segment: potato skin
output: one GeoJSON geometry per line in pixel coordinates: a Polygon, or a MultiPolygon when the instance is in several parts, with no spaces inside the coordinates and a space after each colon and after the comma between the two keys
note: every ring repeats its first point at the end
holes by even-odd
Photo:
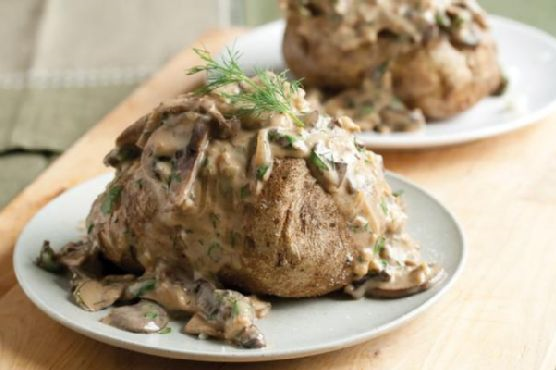
{"type": "Polygon", "coordinates": [[[376,44],[366,44],[355,49],[347,51],[340,50],[326,39],[311,43],[296,31],[296,24],[288,24],[284,35],[283,52],[288,67],[306,86],[337,89],[357,87],[361,85],[362,81],[384,62],[391,60],[391,71],[394,84],[394,94],[413,109],[421,109],[427,118],[434,120],[444,119],[466,110],[498,89],[502,79],[494,40],[488,32],[484,32],[482,41],[475,48],[459,48],[451,44],[448,36],[444,35],[417,48],[412,51],[401,48],[394,41],[379,38],[376,44]],[[390,59],[393,54],[399,56],[390,59]]]}
{"type": "Polygon", "coordinates": [[[244,215],[245,223],[244,231],[248,241],[241,252],[243,265],[241,270],[225,269],[219,276],[223,282],[237,286],[252,293],[273,295],[283,297],[310,297],[324,295],[350,283],[352,279],[351,261],[354,245],[346,225],[332,197],[319,186],[302,159],[276,159],[272,173],[256,202],[247,208],[244,215]]]}
{"type": "Polygon", "coordinates": [[[430,120],[438,120],[447,118],[470,108],[483,98],[491,94],[501,85],[501,73],[497,58],[496,44],[490,35],[484,33],[484,37],[478,47],[459,49],[452,45],[445,36],[435,42],[409,53],[402,55],[393,62],[391,68],[393,80],[393,87],[396,95],[412,108],[419,108],[430,120]]]}
{"type": "Polygon", "coordinates": [[[379,50],[384,50],[390,47],[390,43],[380,40],[375,44],[370,44],[348,51],[337,50],[328,40],[322,40],[318,42],[312,42],[306,39],[296,31],[296,25],[288,24],[286,28],[282,48],[283,54],[288,67],[296,76],[303,79],[303,84],[310,87],[320,87],[333,89],[355,87],[360,85],[367,74],[388,59],[389,53],[379,53],[379,50]]]}

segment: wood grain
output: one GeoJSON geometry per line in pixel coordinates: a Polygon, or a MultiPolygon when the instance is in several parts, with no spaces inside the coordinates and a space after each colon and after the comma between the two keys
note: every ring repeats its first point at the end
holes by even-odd
{"type": "MultiPolygon", "coordinates": [[[[432,309],[408,325],[392,333],[358,346],[310,358],[257,364],[216,364],[162,359],[110,347],[71,332],[49,319],[27,300],[15,282],[11,266],[11,251],[16,237],[27,220],[47,201],[68,187],[105,170],[99,162],[121,129],[162,100],[200,81],[183,77],[183,70],[196,60],[193,54],[186,50],[103,120],[29,187],[0,214],[0,369],[9,369],[331,369],[525,369],[556,370],[556,155],[556,117],[552,117],[537,125],[506,136],[455,147],[425,151],[383,152],[387,169],[401,173],[429,190],[448,206],[462,222],[467,238],[469,253],[467,264],[461,277],[452,290],[432,309]]],[[[207,35],[202,41],[208,48],[216,49],[238,32],[207,35]]]]}

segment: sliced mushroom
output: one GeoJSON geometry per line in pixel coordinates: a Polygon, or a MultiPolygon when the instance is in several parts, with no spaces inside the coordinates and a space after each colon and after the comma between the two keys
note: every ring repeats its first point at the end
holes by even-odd
{"type": "Polygon", "coordinates": [[[208,135],[208,126],[206,122],[202,121],[198,121],[194,126],[189,143],[183,152],[176,153],[176,174],[179,178],[179,181],[171,181],[170,188],[172,193],[173,203],[183,208],[190,206],[188,200],[190,200],[189,196],[200,167],[205,157],[205,152],[207,148],[209,140],[208,135]]]}
{"type": "Polygon", "coordinates": [[[184,112],[193,111],[195,107],[191,105],[194,104],[190,100],[179,98],[167,101],[162,103],[151,113],[146,116],[146,122],[144,128],[139,138],[137,139],[136,144],[139,148],[143,149],[145,146],[149,138],[158,127],[163,124],[166,117],[170,114],[182,113],[184,112]]]}
{"type": "Polygon", "coordinates": [[[228,119],[224,116],[216,106],[213,100],[202,100],[200,104],[201,111],[209,114],[212,119],[210,122],[211,124],[211,136],[221,139],[227,139],[232,137],[237,134],[241,127],[241,121],[235,116],[228,119]]]}
{"type": "Polygon", "coordinates": [[[267,129],[260,129],[257,135],[255,151],[251,159],[250,168],[250,172],[255,184],[255,193],[258,194],[261,190],[264,182],[268,180],[272,171],[273,161],[272,150],[270,146],[267,129]]]}
{"type": "Polygon", "coordinates": [[[109,152],[104,159],[104,163],[109,166],[116,168],[118,168],[123,162],[137,158],[140,154],[141,150],[136,144],[143,132],[147,121],[147,116],[143,116],[133,124],[125,129],[116,140],[116,147],[109,152]]]}
{"type": "Polygon", "coordinates": [[[195,335],[205,335],[213,337],[223,337],[223,332],[214,325],[209,324],[201,315],[195,314],[185,325],[183,329],[185,333],[195,335]]]}
{"type": "Polygon", "coordinates": [[[71,242],[67,244],[60,250],[59,255],[59,262],[69,269],[73,269],[81,266],[85,264],[87,260],[91,255],[91,249],[89,244],[84,241],[77,242],[71,242]]]}
{"type": "Polygon", "coordinates": [[[84,279],[75,286],[73,292],[73,296],[76,303],[82,308],[89,311],[96,311],[104,309],[115,303],[122,295],[125,287],[125,283],[119,282],[103,282],[92,279],[84,279]]]}
{"type": "MultiPolygon", "coordinates": [[[[246,348],[256,348],[264,346],[265,342],[264,337],[254,323],[257,317],[252,298],[247,298],[235,291],[217,289],[211,284],[205,281],[199,281],[196,291],[197,311],[190,324],[186,325],[185,331],[189,333],[200,334],[204,334],[226,339],[239,346],[246,348]]],[[[267,306],[263,307],[264,306],[258,303],[262,315],[267,306]]]]}
{"type": "Polygon", "coordinates": [[[135,333],[157,333],[167,325],[169,321],[169,317],[167,312],[162,307],[155,303],[147,300],[142,300],[134,305],[115,308],[105,317],[100,321],[106,324],[119,328],[123,330],[135,333]]]}
{"type": "Polygon", "coordinates": [[[426,264],[422,263],[413,269],[400,274],[396,274],[392,275],[388,282],[383,279],[368,279],[365,283],[365,292],[367,296],[381,298],[398,298],[413,295],[423,291],[440,282],[445,276],[445,272],[442,268],[435,264],[426,264]]]}

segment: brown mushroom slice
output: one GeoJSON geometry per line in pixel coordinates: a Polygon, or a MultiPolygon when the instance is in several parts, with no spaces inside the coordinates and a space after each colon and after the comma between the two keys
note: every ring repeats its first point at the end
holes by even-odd
{"type": "Polygon", "coordinates": [[[195,108],[190,101],[179,98],[163,102],[152,112],[146,116],[146,121],[144,125],[144,129],[136,142],[137,146],[142,149],[144,148],[149,138],[158,127],[162,125],[167,116],[172,113],[176,114],[191,111],[195,108]]]}
{"type": "Polygon", "coordinates": [[[169,315],[162,307],[155,303],[147,300],[142,300],[135,305],[119,307],[112,309],[110,313],[100,321],[111,326],[127,331],[135,333],[157,333],[167,325],[169,321],[169,315]]]}
{"type": "Polygon", "coordinates": [[[257,134],[255,151],[251,160],[251,174],[255,179],[257,184],[256,189],[257,195],[262,188],[262,182],[267,181],[270,176],[272,170],[273,162],[272,150],[270,144],[268,136],[270,132],[266,129],[261,129],[257,134]]]}
{"type": "Polygon", "coordinates": [[[154,288],[146,292],[142,296],[157,302],[165,308],[172,311],[180,311],[193,312],[195,309],[195,294],[187,287],[177,282],[172,282],[164,280],[158,282],[154,288]]]}
{"type": "Polygon", "coordinates": [[[209,324],[201,315],[196,314],[184,325],[183,331],[188,334],[197,335],[204,335],[208,336],[213,337],[223,338],[223,332],[214,325],[209,324]]]}
{"type": "Polygon", "coordinates": [[[147,122],[147,116],[143,116],[133,124],[125,129],[116,140],[116,148],[112,149],[104,158],[104,163],[109,166],[116,168],[118,168],[122,162],[136,158],[141,154],[141,149],[135,145],[137,141],[138,141],[144,130],[147,122]]]}
{"type": "Polygon", "coordinates": [[[201,316],[195,319],[186,330],[193,332],[193,329],[201,330],[206,324],[212,328],[200,333],[226,339],[232,343],[243,348],[259,348],[265,346],[265,341],[264,337],[254,323],[256,319],[256,310],[253,305],[251,298],[247,298],[237,292],[229,290],[216,289],[209,283],[203,281],[199,283],[197,290],[197,310],[196,315],[201,316]]]}
{"type": "Polygon", "coordinates": [[[189,143],[185,149],[185,152],[176,153],[177,158],[176,163],[176,171],[175,175],[179,178],[179,181],[171,181],[170,188],[172,192],[173,203],[185,209],[190,206],[188,201],[191,190],[195,182],[196,176],[202,163],[205,158],[205,152],[208,146],[208,127],[206,123],[202,121],[198,121],[194,126],[189,143]]]}
{"type": "Polygon", "coordinates": [[[71,242],[67,244],[62,248],[58,254],[59,260],[60,263],[69,269],[77,268],[85,264],[90,257],[92,257],[91,253],[91,249],[89,244],[83,241],[77,242],[71,242]]]}
{"type": "Polygon", "coordinates": [[[112,305],[122,296],[126,284],[120,282],[106,283],[91,279],[84,279],[77,283],[73,291],[73,296],[76,303],[82,308],[88,311],[96,311],[104,309],[112,305]]]}
{"type": "Polygon", "coordinates": [[[369,279],[364,283],[365,287],[365,295],[369,297],[384,298],[399,298],[414,295],[427,289],[440,282],[446,275],[445,271],[439,266],[435,264],[428,264],[422,263],[415,268],[409,271],[405,271],[399,274],[392,274],[388,280],[382,279],[369,279]]]}

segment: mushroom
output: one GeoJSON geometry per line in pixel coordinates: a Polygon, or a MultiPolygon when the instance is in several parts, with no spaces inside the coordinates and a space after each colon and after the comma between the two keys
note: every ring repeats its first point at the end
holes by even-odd
{"type": "Polygon", "coordinates": [[[96,311],[104,309],[114,304],[117,300],[121,298],[126,285],[124,282],[118,281],[96,281],[98,280],[84,278],[78,281],[73,291],[73,296],[76,303],[82,308],[88,311],[96,311]]]}
{"type": "Polygon", "coordinates": [[[196,294],[197,312],[190,321],[184,326],[184,331],[191,334],[203,334],[220,338],[224,338],[237,345],[244,348],[259,348],[265,346],[265,341],[264,337],[254,323],[257,317],[257,309],[255,305],[258,307],[260,315],[264,315],[269,308],[269,305],[257,300],[245,297],[237,292],[229,290],[216,289],[213,285],[205,281],[199,281],[196,290],[196,294]]]}
{"type": "Polygon", "coordinates": [[[176,164],[175,162],[176,171],[175,175],[179,177],[179,181],[171,181],[170,186],[172,193],[173,203],[181,207],[186,207],[190,205],[187,201],[196,178],[197,173],[205,157],[205,152],[208,145],[208,124],[200,119],[194,126],[189,143],[184,151],[176,152],[176,164]]]}
{"type": "Polygon", "coordinates": [[[167,312],[162,307],[155,303],[147,300],[142,300],[136,304],[131,306],[125,306],[112,309],[110,313],[100,321],[106,324],[134,333],[155,333],[165,328],[169,321],[169,317],[167,312]]]}
{"type": "Polygon", "coordinates": [[[409,270],[404,269],[402,273],[390,274],[388,279],[384,279],[384,272],[380,274],[380,278],[370,278],[366,280],[364,284],[366,296],[380,298],[397,298],[404,297],[416,294],[425,290],[439,282],[445,277],[445,272],[442,268],[435,264],[428,264],[422,263],[413,269],[409,270]]]}

